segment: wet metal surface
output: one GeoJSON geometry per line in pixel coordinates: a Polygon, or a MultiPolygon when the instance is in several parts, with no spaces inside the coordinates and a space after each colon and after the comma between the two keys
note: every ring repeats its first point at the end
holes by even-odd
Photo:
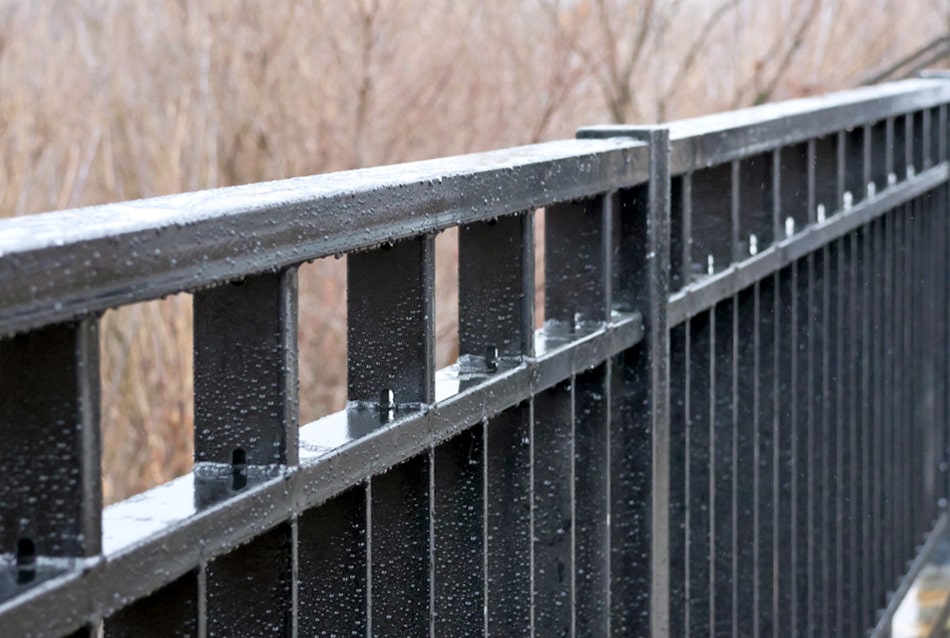
{"type": "MultiPolygon", "coordinates": [[[[893,591],[948,496],[950,301],[946,80],[914,80],[653,127],[592,127],[578,140],[0,221],[0,427],[6,443],[0,558],[0,636],[202,636],[419,635],[423,634],[624,636],[737,635],[863,636],[879,617],[896,618],[893,591]],[[195,292],[195,471],[99,512],[97,312],[179,291],[195,292]],[[297,428],[296,268],[302,261],[332,254],[348,255],[348,403],[345,410],[297,428]],[[434,371],[434,233],[459,226],[459,360],[434,371]],[[544,291],[535,290],[535,208],[544,206],[544,291]],[[542,292],[546,322],[535,331],[535,299],[542,292]]],[[[934,592],[941,569],[916,569],[934,592]]]]}

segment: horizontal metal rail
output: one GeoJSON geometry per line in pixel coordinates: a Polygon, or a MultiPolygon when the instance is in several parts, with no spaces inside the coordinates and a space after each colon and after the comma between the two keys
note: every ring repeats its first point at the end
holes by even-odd
{"type": "MultiPolygon", "coordinates": [[[[425,409],[396,415],[389,422],[376,410],[348,409],[302,427],[300,466],[263,468],[246,492],[202,506],[193,497],[203,479],[194,472],[105,510],[103,518],[103,555],[75,562],[70,571],[0,605],[0,635],[67,634],[91,617],[103,617],[173,581],[198,565],[236,548],[299,512],[314,508],[352,486],[524,401],[525,389],[534,395],[640,343],[644,332],[640,315],[631,315],[561,346],[539,334],[539,356],[490,375],[483,374],[470,389],[458,388],[458,370],[446,372],[440,403],[425,409]]],[[[210,484],[231,479],[226,467],[225,473],[206,480],[210,484]]]]}
{"type": "Polygon", "coordinates": [[[70,636],[217,635],[442,635],[463,628],[489,635],[765,635],[775,633],[858,636],[873,624],[947,495],[950,299],[947,288],[948,80],[902,82],[645,128],[589,127],[577,139],[467,156],[232,188],[0,221],[0,461],[11,473],[0,489],[0,635],[70,636]],[[185,291],[194,293],[195,468],[186,476],[102,510],[99,492],[98,315],[107,309],[185,291]],[[348,409],[297,428],[297,265],[328,255],[347,255],[348,409]],[[459,227],[459,363],[440,372],[434,369],[434,233],[459,227]],[[534,210],[544,207],[544,328],[535,332],[534,210]]]}
{"type": "Polygon", "coordinates": [[[628,140],[569,140],[457,157],[197,192],[0,221],[0,334],[9,334],[126,304],[213,285],[323,257],[361,250],[403,239],[575,199],[589,197],[647,181],[647,149],[645,144],[628,140]]]}
{"type": "MultiPolygon", "coordinates": [[[[895,116],[944,104],[950,99],[950,86],[941,80],[915,79],[765,105],[668,123],[671,145],[670,172],[674,175],[752,156],[782,146],[787,146],[895,116]]],[[[624,134],[629,127],[607,125],[584,127],[577,132],[581,138],[608,138],[624,134]]]]}
{"type": "Polygon", "coordinates": [[[706,278],[692,283],[671,295],[669,312],[670,324],[677,324],[696,315],[737,294],[741,291],[827,244],[852,232],[887,212],[946,182],[950,176],[948,164],[944,162],[863,202],[813,225],[809,225],[793,236],[780,241],[759,253],[706,278]]]}

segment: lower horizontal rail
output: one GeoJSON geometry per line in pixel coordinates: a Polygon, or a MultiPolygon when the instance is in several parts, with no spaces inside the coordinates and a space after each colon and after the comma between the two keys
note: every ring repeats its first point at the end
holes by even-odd
{"type": "Polygon", "coordinates": [[[422,452],[444,440],[634,346],[643,339],[644,329],[639,312],[615,316],[612,322],[586,334],[563,340],[546,339],[540,330],[536,357],[504,367],[490,375],[442,373],[437,404],[383,415],[374,409],[353,407],[307,425],[300,429],[300,466],[248,468],[248,489],[217,501],[214,494],[227,494],[227,490],[214,489],[231,475],[211,466],[197,466],[194,472],[103,510],[103,556],[74,561],[65,575],[48,581],[0,605],[0,636],[66,634],[94,620],[103,618],[169,583],[215,557],[225,553],[372,476],[422,452]]]}

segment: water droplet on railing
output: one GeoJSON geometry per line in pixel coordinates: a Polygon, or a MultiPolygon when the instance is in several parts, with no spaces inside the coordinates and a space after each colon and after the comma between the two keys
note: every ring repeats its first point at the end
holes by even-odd
{"type": "Polygon", "coordinates": [[[844,191],[842,198],[842,206],[843,210],[848,210],[852,207],[853,203],[853,194],[849,191],[844,191]]]}
{"type": "Polygon", "coordinates": [[[795,221],[793,217],[790,216],[785,219],[785,233],[786,237],[790,237],[795,234],[795,221]]]}
{"type": "Polygon", "coordinates": [[[909,165],[908,164],[906,173],[908,178],[912,178],[915,176],[916,172],[914,165],[909,165]]]}
{"type": "Polygon", "coordinates": [[[818,204],[816,208],[816,219],[818,223],[824,222],[826,218],[826,209],[824,204],[818,204]]]}
{"type": "Polygon", "coordinates": [[[758,242],[756,234],[750,234],[749,239],[749,254],[754,257],[758,252],[758,242]]]}
{"type": "Polygon", "coordinates": [[[897,182],[897,177],[895,173],[894,172],[890,172],[887,177],[887,182],[889,186],[894,186],[897,182]]]}
{"type": "Polygon", "coordinates": [[[710,254],[707,258],[707,274],[710,275],[714,274],[715,270],[714,256],[710,254]]]}
{"type": "Polygon", "coordinates": [[[866,190],[866,195],[868,199],[872,198],[876,196],[876,184],[873,182],[868,182],[866,190]]]}

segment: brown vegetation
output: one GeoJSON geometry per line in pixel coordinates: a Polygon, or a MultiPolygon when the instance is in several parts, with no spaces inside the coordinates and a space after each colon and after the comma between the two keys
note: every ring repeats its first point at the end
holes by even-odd
{"type": "MultiPolygon", "coordinates": [[[[527,0],[519,3],[477,0],[304,0],[280,3],[221,0],[134,2],[130,0],[6,0],[0,4],[0,215],[13,215],[508,146],[570,136],[577,126],[605,121],[647,123],[852,86],[869,73],[947,29],[950,10],[945,0],[527,0]]],[[[191,308],[187,294],[107,313],[102,330],[105,497],[111,502],[188,470],[191,444],[191,308]]],[[[343,261],[330,259],[303,268],[300,323],[302,419],[306,421],[342,405],[345,343],[343,261]]],[[[439,237],[440,271],[439,353],[443,363],[453,358],[453,235],[439,237]]]]}

